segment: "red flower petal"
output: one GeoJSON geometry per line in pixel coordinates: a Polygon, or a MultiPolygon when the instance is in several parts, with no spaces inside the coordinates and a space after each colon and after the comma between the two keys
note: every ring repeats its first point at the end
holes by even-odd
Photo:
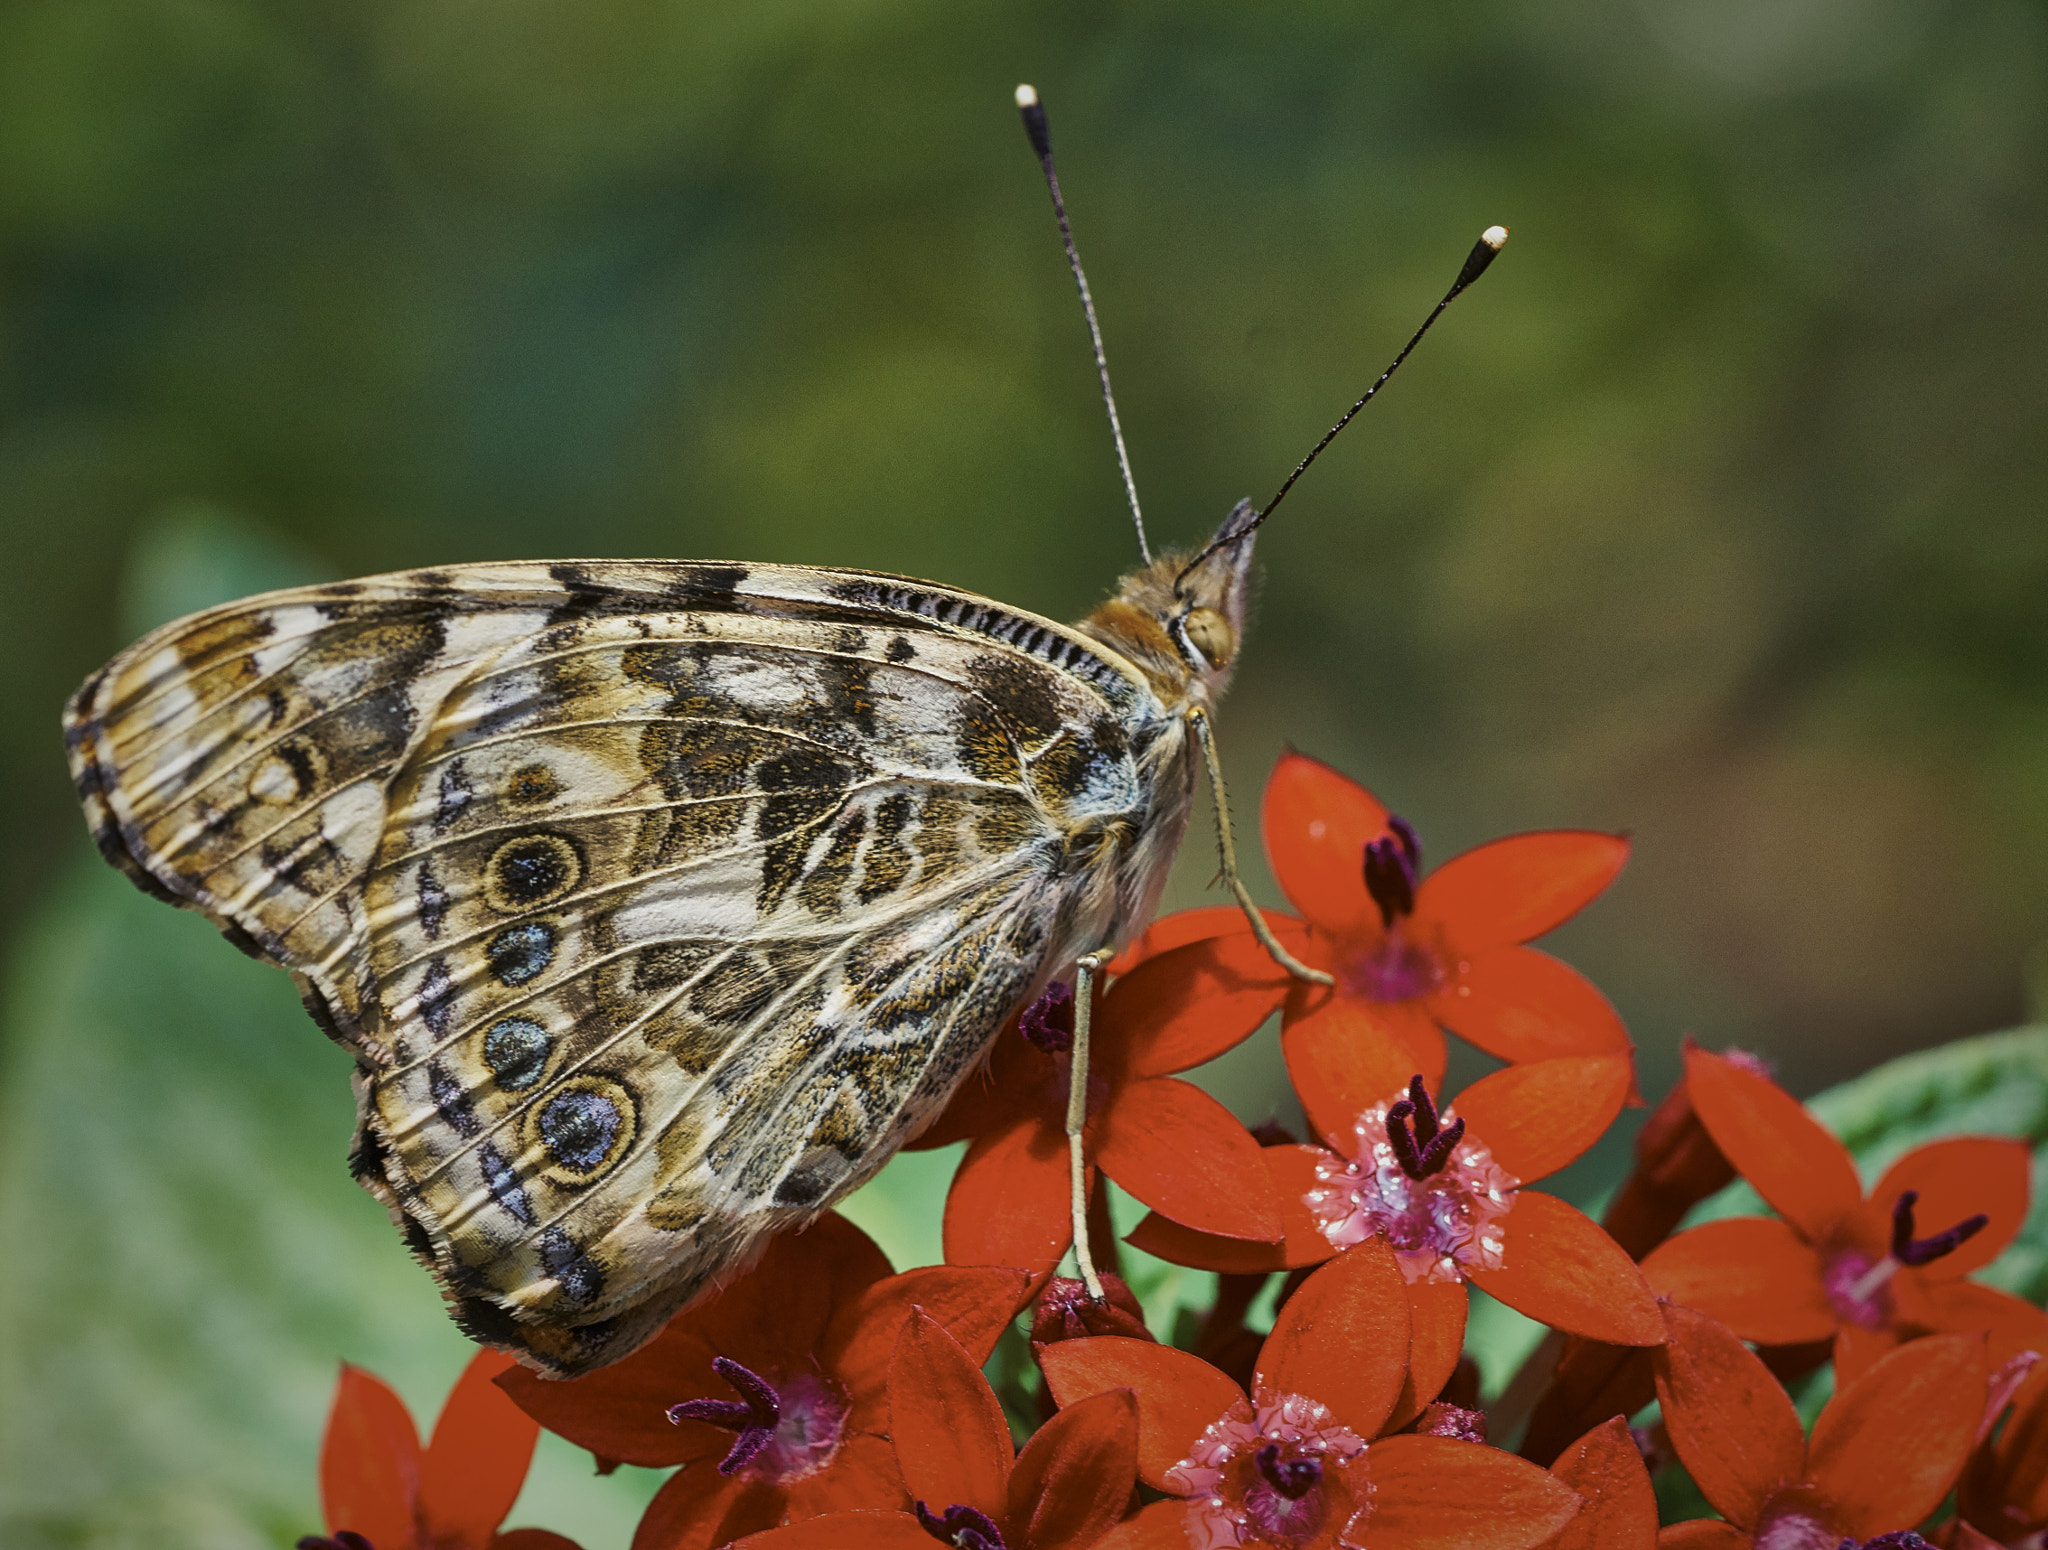
{"type": "Polygon", "coordinates": [[[1938,1335],[1913,1341],[1895,1350],[1832,1399],[1816,1423],[1809,1448],[1809,1480],[1836,1503],[1838,1528],[1861,1539],[1917,1526],[1945,1497],[1966,1462],[1985,1403],[1987,1371],[1982,1335],[1938,1335]]]}
{"type": "Polygon", "coordinates": [[[1411,1329],[1409,1301],[1401,1272],[1384,1238],[1375,1237],[1354,1247],[1311,1274],[1279,1310],[1273,1330],[1260,1350],[1254,1377],[1253,1398],[1294,1393],[1323,1403],[1340,1423],[1368,1440],[1380,1432],[1400,1397],[1408,1364],[1411,1329]]]}
{"type": "Polygon", "coordinates": [[[1695,1046],[1685,1052],[1687,1086],[1696,1112],[1728,1160],[1772,1207],[1812,1243],[1825,1243],[1851,1221],[1863,1203],[1862,1187],[1852,1158],[1841,1142],[1819,1125],[1796,1099],[1768,1079],[1695,1046]]]}
{"type": "Polygon", "coordinates": [[[1138,1404],[1132,1392],[1120,1389],[1097,1394],[1061,1410],[1034,1435],[1016,1459],[1009,1487],[1009,1510],[1003,1521],[1013,1550],[1086,1550],[1123,1516],[1135,1487],[1139,1428],[1138,1404]]]}
{"type": "Polygon", "coordinates": [[[1732,1218],[1706,1223],[1666,1241],[1641,1262],[1644,1274],[1657,1294],[1712,1316],[1744,1339],[1772,1346],[1832,1339],[1838,1319],[1823,1288],[1818,1255],[1786,1222],[1771,1218],[1732,1218]]]}
{"type": "Polygon", "coordinates": [[[1180,1498],[1150,1503],[1137,1514],[1109,1531],[1091,1550],[1187,1550],[1188,1541],[1185,1525],[1188,1509],[1180,1498]]]}
{"type": "Polygon", "coordinates": [[[1963,1136],[1929,1142],[1904,1154],[1885,1172],[1871,1196],[1871,1207],[1882,1214],[1887,1232],[1894,1206],[1903,1191],[1916,1190],[1920,1197],[1913,1208],[1917,1236],[1930,1236],[1980,1212],[1990,1215],[1990,1223],[1953,1252],[1921,1268],[1921,1276],[1937,1280],[1956,1279],[1993,1261],[2011,1241],[2026,1219],[2029,1206],[2030,1150],[2023,1141],[1983,1136],[1963,1136]]]}
{"type": "Polygon", "coordinates": [[[1629,1052],[1633,1046],[1622,1020],[1603,994],[1576,969],[1537,949],[1513,944],[1465,954],[1454,964],[1452,978],[1428,1000],[1435,1017],[1469,1042],[1502,1059],[1518,1062],[1568,1055],[1629,1052]]]}
{"type": "Polygon", "coordinates": [[[1497,1164],[1523,1183],[1531,1183],[1563,1168],[1587,1151],[1618,1115],[1632,1084],[1632,1065],[1627,1055],[1607,1054],[1557,1058],[1506,1067],[1483,1078],[1460,1093],[1455,1103],[1456,1114],[1465,1119],[1473,1137],[1490,1149],[1497,1164]]]}
{"type": "Polygon", "coordinates": [[[482,1350],[470,1361],[445,1402],[420,1466],[420,1521],[430,1540],[485,1546],[517,1500],[537,1441],[539,1425],[517,1407],[492,1379],[516,1365],[510,1355],[482,1350]]]}
{"type": "Polygon", "coordinates": [[[1042,1274],[1056,1266],[1071,1242],[1071,1190],[1068,1146],[1064,1135],[1036,1118],[1025,1118],[977,1138],[968,1149],[949,1188],[944,1217],[943,1240],[946,1263],[960,1265],[1008,1265],[1042,1274]]]}
{"type": "Polygon", "coordinates": [[[783,1486],[775,1493],[781,1497],[780,1521],[798,1521],[832,1512],[856,1510],[908,1510],[910,1503],[890,1439],[876,1430],[851,1431],[828,1467],[818,1473],[783,1486]]]}
{"type": "Polygon", "coordinates": [[[1366,1457],[1373,1491],[1365,1527],[1371,1550],[1526,1550],[1557,1533],[1580,1508],[1577,1494],[1542,1468],[1491,1447],[1432,1436],[1405,1434],[1373,1442],[1366,1457]]]}
{"type": "Polygon", "coordinates": [[[1646,1346],[1662,1343],[1664,1330],[1653,1295],[1639,1268],[1603,1230],[1566,1202],[1535,1190],[1521,1189],[1502,1223],[1505,1239],[1501,1269],[1469,1273],[1471,1281],[1492,1296],[1529,1317],[1566,1332],[1617,1345],[1646,1346]]]}
{"type": "Polygon", "coordinates": [[[1103,1172],[1134,1197],[1172,1219],[1203,1232],[1276,1244],[1284,1234],[1272,1201],[1258,1144],[1226,1107],[1192,1084],[1172,1077],[1144,1077],[1124,1083],[1094,1126],[1094,1159],[1103,1172]]]}
{"type": "Polygon", "coordinates": [[[507,1370],[495,1382],[541,1425],[602,1457],[654,1468],[724,1455],[731,1436],[699,1422],[675,1426],[666,1419],[667,1407],[689,1398],[733,1399],[732,1390],[711,1369],[712,1358],[723,1354],[759,1372],[811,1362],[836,1307],[851,1304],[889,1269],[886,1258],[861,1229],[833,1214],[800,1231],[772,1239],[758,1264],[708,1301],[673,1318],[660,1335],[627,1358],[573,1381],[545,1381],[523,1369],[507,1370]]]}
{"type": "Polygon", "coordinates": [[[1582,1498],[1586,1505],[1549,1544],[1556,1550],[1654,1550],[1658,1543],[1658,1509],[1649,1475],[1624,1417],[1617,1416],[1591,1429],[1558,1458],[1551,1471],[1582,1498]]]}
{"type": "MultiPolygon", "coordinates": [[[[1108,965],[1106,972],[1113,977],[1121,977],[1132,972],[1144,962],[1192,942],[1249,931],[1249,924],[1241,908],[1232,904],[1201,907],[1180,911],[1155,921],[1108,965]]],[[[1277,926],[1285,918],[1269,912],[1266,916],[1269,925],[1277,926]]]]}
{"type": "Polygon", "coordinates": [[[1982,1331],[1988,1338],[1987,1360],[1994,1368],[2029,1348],[2048,1356],[2048,1313],[2018,1297],[1990,1286],[1968,1281],[1923,1282],[1907,1273],[1900,1273],[1901,1293],[1911,1292],[1909,1304],[1914,1322],[1936,1332],[1968,1333],[1982,1331]]]}
{"type": "MultiPolygon", "coordinates": [[[[1099,1025],[1124,1071],[1135,1076],[1165,1075],[1198,1066],[1242,1042],[1281,1007],[1294,980],[1249,932],[1199,941],[1150,960],[1113,987],[1099,1025]]],[[[1304,934],[1296,932],[1288,943],[1290,950],[1303,945],[1304,934]]]]}
{"type": "Polygon", "coordinates": [[[1751,1550],[1752,1540],[1750,1534],[1725,1521],[1714,1519],[1699,1519],[1665,1526],[1658,1533],[1656,1542],[1659,1550],[1751,1550]]]}
{"type": "Polygon", "coordinates": [[[371,1373],[343,1363],[322,1445],[319,1469],[323,1516],[330,1531],[353,1530],[376,1544],[403,1550],[415,1544],[421,1451],[413,1421],[397,1394],[371,1373]]]}
{"type": "Polygon", "coordinates": [[[1728,1519],[1744,1528],[1754,1528],[1761,1503],[1777,1488],[1800,1481],[1805,1471],[1806,1441],[1792,1402],[1764,1365],[1734,1334],[1705,1315],[1668,1304],[1663,1312],[1672,1340],[1655,1354],[1656,1388],[1667,1430],[1680,1457],[1707,1500],[1728,1519]]]}
{"type": "Polygon", "coordinates": [[[1463,954],[1528,941],[1563,923],[1605,889],[1626,862],[1630,844],[1623,837],[1590,831],[1551,830],[1525,833],[1494,840],[1458,855],[1423,880],[1417,892],[1414,919],[1419,932],[1438,925],[1463,954]]]}
{"type": "Polygon", "coordinates": [[[728,1550],[929,1550],[936,1543],[913,1514],[896,1511],[855,1510],[831,1513],[749,1536],[734,1543],[728,1550]]]}
{"type": "Polygon", "coordinates": [[[936,1510],[962,1503],[996,1519],[1002,1516],[1008,1500],[1007,1485],[1013,1446],[1007,1421],[976,1360],[921,1308],[913,1308],[901,1330],[889,1369],[890,1431],[905,1485],[913,1499],[926,1501],[936,1510]]]}
{"type": "Polygon", "coordinates": [[[649,1503],[636,1528],[630,1550],[708,1550],[776,1526],[784,1516],[783,1493],[765,1486],[745,1486],[721,1476],[712,1467],[689,1467],[672,1474],[649,1503]]]}
{"type": "Polygon", "coordinates": [[[1418,1282],[1404,1287],[1410,1307],[1411,1333],[1408,1365],[1396,1408],[1385,1424],[1388,1431],[1399,1430],[1411,1421],[1440,1394],[1456,1368],[1461,1355],[1469,1305],[1466,1288],[1458,1282],[1418,1282]]]}
{"type": "Polygon", "coordinates": [[[1341,938],[1381,928],[1379,909],[1365,890],[1363,867],[1365,844],[1387,833],[1387,810],[1367,790],[1320,762],[1288,749],[1280,758],[1267,784],[1262,805],[1262,829],[1268,858],[1277,881],[1297,910],[1313,924],[1341,938]]]}
{"type": "Polygon", "coordinates": [[[488,1542],[489,1550],[582,1550],[576,1541],[555,1532],[536,1528],[522,1528],[493,1536],[488,1542]]]}
{"type": "Polygon", "coordinates": [[[1952,1521],[1949,1529],[1948,1550],[2005,1550],[2002,1545],[1977,1530],[1967,1521],[1957,1519],[1952,1521]]]}
{"type": "Polygon", "coordinates": [[[1025,1271],[991,1267],[928,1266],[913,1269],[873,1284],[839,1313],[818,1350],[821,1363],[847,1391],[854,1404],[884,1396],[897,1337],[911,1308],[920,1308],[963,1347],[977,1367],[986,1362],[1002,1330],[1023,1307],[1032,1279],[1025,1271]]]}
{"type": "Polygon", "coordinates": [[[1137,1464],[1139,1477],[1154,1488],[1165,1490],[1164,1473],[1185,1457],[1194,1441],[1244,1395],[1230,1378],[1196,1356],[1152,1342],[1109,1336],[1065,1341],[1039,1348],[1036,1353],[1051,1393],[1063,1408],[1109,1390],[1128,1389],[1136,1396],[1139,1421],[1137,1464]]]}
{"type": "Polygon", "coordinates": [[[1281,1044],[1292,1084],[1315,1131],[1348,1156],[1356,1147],[1353,1125],[1363,1110],[1398,1096],[1418,1071],[1434,1091],[1441,1081],[1442,1059],[1433,1068],[1420,1062],[1408,1038],[1413,1024],[1427,1020],[1417,1007],[1369,1003],[1309,985],[1292,992],[1281,1044]]]}
{"type": "Polygon", "coordinates": [[[1833,1354],[1836,1384],[1843,1389],[1859,1379],[1882,1358],[1898,1347],[1903,1337],[1896,1329],[1868,1330],[1847,1322],[1838,1325],[1833,1354]]]}
{"type": "Polygon", "coordinates": [[[1317,1185],[1315,1171],[1317,1160],[1331,1155],[1319,1146],[1286,1145],[1259,1148],[1268,1179],[1271,1203],[1278,1214],[1284,1235],[1282,1242],[1273,1244],[1198,1232],[1153,1211],[1124,1239],[1133,1247],[1171,1263],[1227,1273],[1253,1273],[1290,1270],[1321,1264],[1336,1254],[1305,1204],[1304,1195],[1317,1185]]]}

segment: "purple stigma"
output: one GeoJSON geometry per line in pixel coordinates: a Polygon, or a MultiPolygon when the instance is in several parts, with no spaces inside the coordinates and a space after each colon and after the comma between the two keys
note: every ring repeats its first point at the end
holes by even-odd
{"type": "Polygon", "coordinates": [[[1071,984],[1055,979],[1025,1010],[1019,1020],[1019,1031],[1029,1042],[1049,1054],[1068,1052],[1073,1047],[1074,995],[1071,984]]]}
{"type": "Polygon", "coordinates": [[[1923,1238],[1914,1238],[1914,1207],[1920,1196],[1914,1189],[1901,1192],[1894,1208],[1891,1241],[1891,1254],[1901,1265],[1919,1267],[1949,1254],[1988,1225],[1990,1219],[1987,1214],[1978,1213],[1939,1233],[1923,1238]]]}
{"type": "Polygon", "coordinates": [[[1392,1105],[1387,1112],[1387,1139],[1403,1172],[1411,1179],[1420,1180],[1441,1171],[1466,1132],[1466,1123],[1461,1117],[1440,1130],[1438,1112],[1426,1090],[1420,1073],[1412,1078],[1408,1096],[1392,1105]]]}
{"type": "Polygon", "coordinates": [[[930,1536],[959,1550],[1008,1550],[998,1525],[979,1510],[963,1504],[950,1505],[942,1514],[933,1515],[923,1500],[914,1503],[918,1522],[930,1536]]]}
{"type": "Polygon", "coordinates": [[[375,1550],[373,1544],[364,1536],[352,1530],[336,1530],[331,1537],[310,1535],[304,1536],[295,1541],[295,1550],[375,1550]]]}
{"type": "MultiPolygon", "coordinates": [[[[1861,1550],[1933,1550],[1927,1541],[1914,1530],[1899,1530],[1886,1533],[1862,1542],[1861,1550]]],[[[1843,1539],[1840,1550],[1858,1550],[1858,1543],[1852,1538],[1843,1539]]]]}
{"type": "Polygon", "coordinates": [[[1322,1478],[1322,1463],[1316,1457],[1301,1457],[1282,1463],[1280,1459],[1280,1445],[1269,1441],[1254,1455],[1254,1465],[1262,1479],[1277,1493],[1291,1501],[1298,1501],[1315,1488],[1322,1478]]]}
{"type": "Polygon", "coordinates": [[[692,1419],[739,1433],[729,1452],[717,1467],[720,1474],[729,1478],[751,1461],[769,1444],[781,1419],[781,1405],[776,1391],[763,1379],[739,1363],[721,1356],[713,1359],[713,1368],[742,1398],[742,1402],[702,1399],[686,1401],[670,1407],[665,1414],[673,1425],[692,1419]]]}
{"type": "Polygon", "coordinates": [[[1387,822],[1390,834],[1366,843],[1363,859],[1364,880],[1368,892],[1380,909],[1384,926],[1390,928],[1397,917],[1405,917],[1413,912],[1420,867],[1420,846],[1413,828],[1397,816],[1389,815],[1387,822]]]}

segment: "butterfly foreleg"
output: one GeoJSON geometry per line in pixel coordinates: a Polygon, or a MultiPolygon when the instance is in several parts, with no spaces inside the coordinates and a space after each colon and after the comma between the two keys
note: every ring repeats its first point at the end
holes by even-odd
{"type": "Polygon", "coordinates": [[[1296,978],[1323,985],[1333,984],[1331,975],[1301,963],[1280,943],[1264,919],[1241,878],[1236,861],[1231,821],[1224,779],[1207,713],[1198,707],[1187,710],[1186,718],[1201,748],[1213,798],[1222,876],[1245,914],[1258,940],[1275,962],[1296,978]]]}
{"type": "Polygon", "coordinates": [[[1105,1295],[1091,1255],[1088,1219],[1089,1193],[1085,1162],[1083,1132],[1086,1120],[1092,998],[1095,979],[1114,955],[1112,949],[1099,949],[1076,960],[1074,1028],[1071,1052],[1070,1087],[1065,1127],[1069,1147],[1073,1246],[1079,1274],[1091,1301],[1101,1302],[1105,1295]]]}

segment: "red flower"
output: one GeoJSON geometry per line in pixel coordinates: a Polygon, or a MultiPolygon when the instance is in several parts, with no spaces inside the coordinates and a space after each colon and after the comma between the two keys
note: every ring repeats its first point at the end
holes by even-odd
{"type": "Polygon", "coordinates": [[[1135,1392],[1139,1414],[1138,1474],[1146,1484],[1180,1498],[1148,1506],[1107,1541],[1118,1550],[1211,1550],[1254,1545],[1283,1550],[1319,1550],[1370,1543],[1372,1550],[1521,1550],[1551,1537],[1579,1507],[1574,1493],[1535,1465],[1482,1445],[1438,1436],[1385,1434],[1419,1412],[1407,1357],[1415,1334],[1407,1290],[1389,1249],[1376,1239],[1318,1271],[1284,1304],[1259,1357],[1250,1397],[1230,1378],[1190,1354],[1157,1344],[1113,1337],[1063,1341],[1038,1352],[1047,1382],[1063,1408],[1119,1388],[1135,1392]]]}
{"type": "Polygon", "coordinates": [[[2025,1349],[2048,1350],[2048,1315],[2017,1298],[1963,1278],[1996,1257],[2017,1233],[2028,1212],[2029,1152],[2023,1142],[1991,1137],[1944,1138],[1913,1149],[1892,1164],[1866,1199],[1851,1154],[1790,1095],[1756,1070],[1728,1058],[1689,1047],[1686,1082],[1694,1108],[1719,1148],[1782,1219],[1746,1217],[1710,1222],[1671,1239],[1644,1260],[1644,1271],[1658,1292],[1716,1318],[1747,1340],[1775,1346],[1834,1340],[1838,1382],[1847,1383],[1898,1342],[1933,1332],[1989,1331],[1994,1363],[2025,1349]]]}
{"type": "Polygon", "coordinates": [[[1664,1330],[1652,1294],[1636,1264],[1601,1229],[1564,1201],[1524,1187],[1577,1159],[1606,1128],[1623,1103],[1630,1081],[1628,1057],[1616,1054],[1555,1058],[1509,1067],[1477,1081],[1438,1114],[1419,1076],[1401,1097],[1402,1080],[1387,1063],[1389,1045],[1369,1041],[1324,1048],[1302,1097],[1311,1119],[1338,1148],[1271,1147],[1262,1158],[1287,1230],[1279,1247],[1229,1244],[1147,1218],[1130,1237],[1136,1247],[1176,1262],[1222,1271],[1294,1268],[1378,1237],[1392,1244],[1407,1280],[1417,1285],[1471,1281],[1507,1305],[1564,1331],[1622,1345],[1661,1344],[1664,1330]]]}
{"type": "Polygon", "coordinates": [[[1015,1455],[1007,1422],[974,1357],[921,1310],[912,1310],[897,1341],[888,1381],[893,1446],[915,1511],[833,1513],[749,1538],[734,1550],[932,1550],[935,1541],[980,1550],[1089,1550],[1123,1517],[1135,1484],[1138,1426],[1136,1402],[1127,1389],[1101,1393],[1056,1415],[1015,1455]]]}
{"type": "Polygon", "coordinates": [[[1666,1529],[1658,1543],[1690,1550],[1733,1550],[1751,1545],[1779,1550],[1834,1550],[1846,1538],[1858,1542],[1918,1526],[1946,1496],[1963,1467],[1985,1407],[1987,1367],[1982,1335],[1939,1335],[1893,1350],[1833,1396],[1807,1440],[1792,1402],[1759,1358],[1732,1332],[1703,1313],[1667,1304],[1671,1341],[1656,1355],[1656,1389],[1671,1442],[1706,1499],[1727,1521],[1704,1520],[1666,1529]]]}
{"type": "Polygon", "coordinates": [[[2005,1364],[1992,1378],[1984,1416],[1979,1425],[1976,1448],[1966,1466],[1957,1490],[1957,1515],[1950,1529],[1949,1550],[1994,1550],[2001,1546],[2041,1545],[2048,1536],[2048,1383],[2027,1380],[2039,1363],[2039,1354],[2029,1351],[2005,1364]],[[2031,1390],[2013,1406],[2014,1414],[1995,1438],[1991,1435],[2000,1415],[2024,1384],[2031,1390]]]}
{"type": "MultiPolygon", "coordinates": [[[[1147,1205],[1205,1232],[1260,1242],[1281,1237],[1254,1139],[1220,1102],[1173,1074],[1206,1062],[1251,1034],[1280,1003],[1288,977],[1248,935],[1185,945],[1151,959],[1115,981],[1093,1011],[1087,1161],[1147,1205]]],[[[944,1225],[945,1256],[950,1264],[1004,1264],[1044,1272],[1058,1262],[1071,1241],[1069,1157],[1065,1131],[1070,1059],[1059,1046],[1060,1024],[1043,1001],[1026,1013],[1037,1023],[1035,1040],[1006,1028],[983,1072],[970,1076],[920,1146],[974,1138],[949,1192],[944,1225]]]]}
{"type": "Polygon", "coordinates": [[[1598,895],[1618,873],[1629,852],[1625,838],[1587,831],[1537,831],[1496,840],[1460,854],[1424,878],[1416,833],[1362,787],[1313,759],[1291,751],[1282,757],[1267,785],[1262,815],[1267,852],[1276,878],[1310,929],[1300,957],[1335,976],[1332,988],[1300,982],[1289,987],[1284,1041],[1290,1069],[1321,1066],[1333,1050],[1362,1039],[1389,1040],[1403,1053],[1394,1062],[1437,1087],[1445,1069],[1444,1027],[1503,1060],[1630,1052],[1627,1030],[1601,993],[1571,967],[1524,944],[1561,924],[1598,895]]]}
{"type": "Polygon", "coordinates": [[[382,1550],[578,1550],[573,1541],[543,1529],[496,1532],[520,1493],[537,1439],[539,1426],[507,1400],[491,1380],[514,1365],[510,1356],[484,1350],[472,1359],[448,1397],[425,1450],[403,1401],[382,1381],[362,1369],[343,1364],[322,1446],[320,1476],[323,1516],[333,1540],[306,1537],[299,1545],[382,1550]]]}
{"type": "Polygon", "coordinates": [[[603,1458],[649,1466],[686,1465],[656,1496],[635,1533],[634,1550],[701,1550],[790,1521],[848,1508],[901,1508],[907,1502],[888,1434],[887,1373],[896,1334],[911,1306],[920,1306],[982,1361],[1022,1302],[1028,1279],[1021,1270],[928,1267],[894,1275],[880,1249],[845,1219],[829,1215],[807,1230],[773,1239],[759,1263],[713,1298],[676,1316],[659,1336],[624,1360],[574,1381],[548,1381],[520,1368],[498,1380],[520,1406],[550,1429],[603,1458]]]}
{"type": "Polygon", "coordinates": [[[1566,1449],[1552,1466],[1552,1474],[1581,1497],[1585,1507],[1540,1550],[1654,1550],[1658,1543],[1658,1510],[1649,1473],[1624,1417],[1617,1416],[1593,1428],[1566,1449]]]}

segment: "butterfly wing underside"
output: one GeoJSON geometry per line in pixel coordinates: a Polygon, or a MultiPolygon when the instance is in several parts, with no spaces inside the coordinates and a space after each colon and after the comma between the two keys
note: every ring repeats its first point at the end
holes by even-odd
{"type": "Polygon", "coordinates": [[[621,1356],[776,1229],[808,1219],[861,1181],[941,1105],[1008,1015],[1054,965],[1130,924],[1132,839],[1185,819],[1178,727],[1127,662],[1069,629],[946,588],[864,573],[781,567],[601,562],[462,567],[268,596],[180,622],[140,643],[79,692],[68,718],[75,770],[104,851],[151,889],[203,910],[246,946],[295,971],[320,1021],[359,1058],[357,1172],[386,1201],[472,1331],[561,1374],[621,1356]]]}

